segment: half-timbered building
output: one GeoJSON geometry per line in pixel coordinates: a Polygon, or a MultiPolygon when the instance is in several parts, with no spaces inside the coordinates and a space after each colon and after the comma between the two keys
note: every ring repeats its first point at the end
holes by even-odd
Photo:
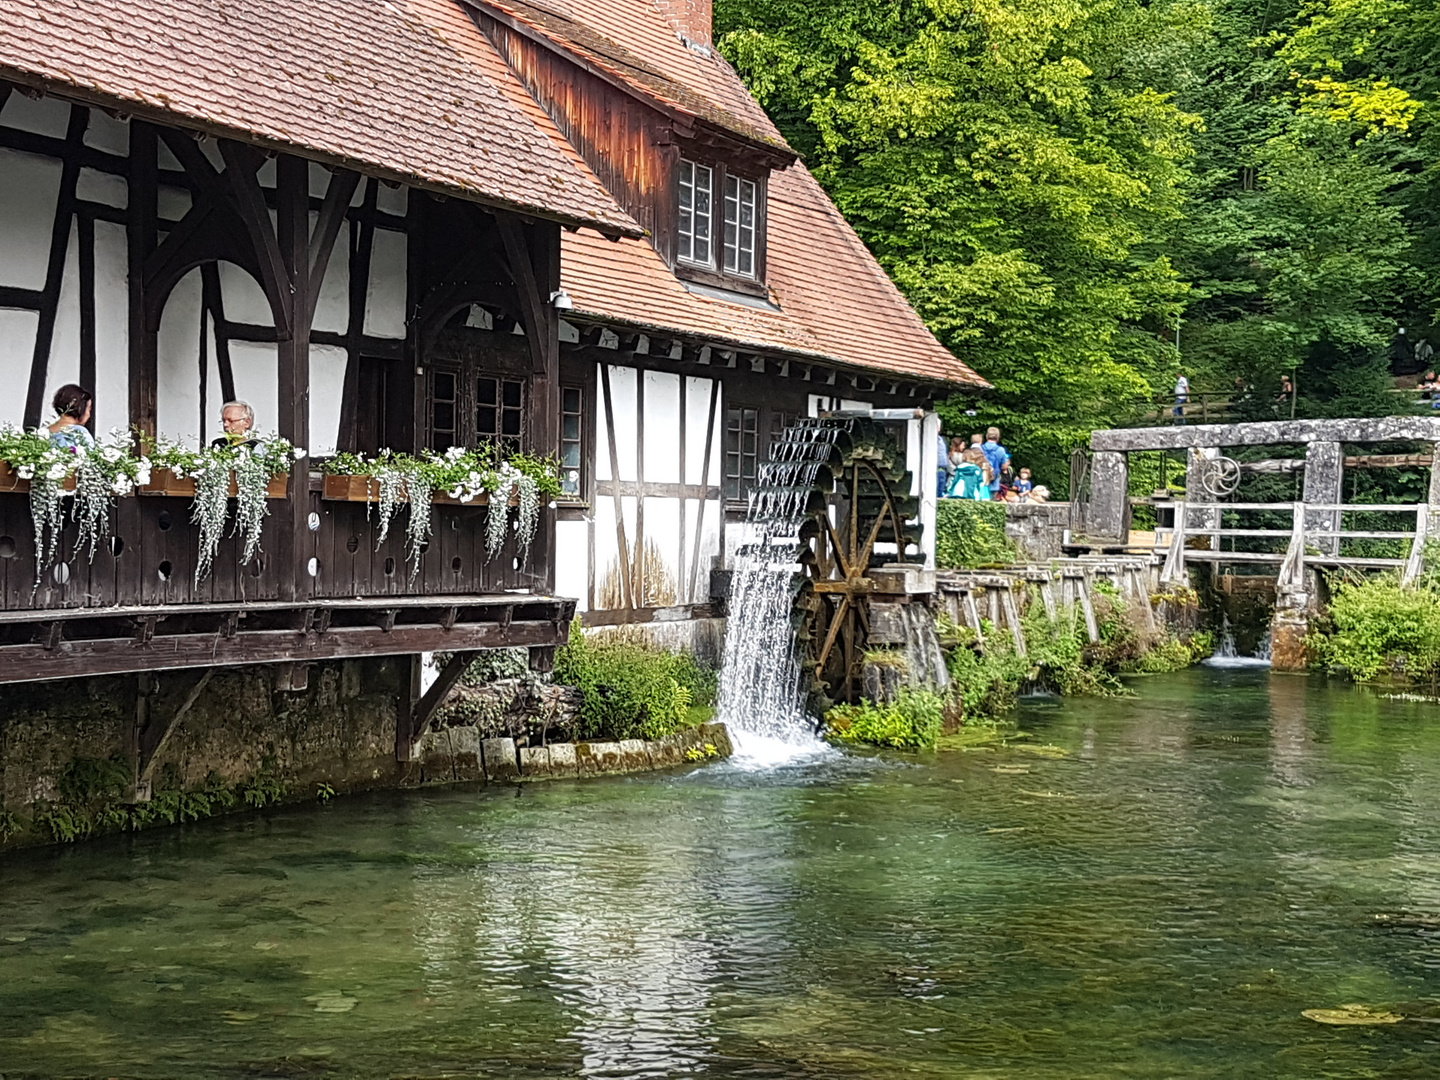
{"type": "MultiPolygon", "coordinates": [[[[543,669],[579,607],[588,622],[699,624],[710,615],[710,571],[724,566],[736,518],[771,437],[795,418],[841,407],[919,408],[958,385],[986,385],[930,335],[711,43],[707,0],[9,0],[0,24],[0,422],[29,428],[47,422],[55,388],[73,381],[96,391],[92,430],[122,427],[200,447],[219,434],[221,405],[244,399],[265,428],[310,451],[270,500],[258,559],[241,560],[239,537],[224,538],[209,574],[199,573],[190,499],[168,487],[119,497],[107,542],[91,555],[68,527],[52,565],[36,552],[30,501],[9,471],[0,486],[0,735],[5,741],[3,802],[27,806],[42,798],[65,754],[130,755],[138,798],[185,715],[221,717],[167,759],[177,784],[254,774],[279,754],[294,775],[382,784],[394,779],[375,755],[408,763],[435,706],[476,649],[525,646],[543,669]],[[331,453],[436,450],[483,443],[562,459],[565,499],[544,510],[530,554],[486,552],[487,505],[436,503],[431,536],[412,573],[400,529],[381,540],[371,506],[333,493],[317,467],[331,453]],[[265,723],[303,695],[313,728],[291,724],[284,753],[265,723]],[[38,761],[11,748],[61,732],[74,745],[38,761]],[[422,696],[420,655],[438,650],[457,658],[422,696]],[[94,724],[55,727],[57,686],[94,724]]],[[[911,467],[934,469],[933,426],[910,428],[911,467]]]]}
{"type": "MultiPolygon", "coordinates": [[[[438,401],[448,393],[469,411],[451,422],[453,439],[486,438],[547,454],[558,445],[561,405],[556,308],[562,227],[631,238],[642,232],[571,150],[463,8],[452,1],[254,0],[220,6],[198,0],[20,0],[0,20],[0,373],[0,420],[29,428],[49,419],[48,398],[61,383],[78,382],[97,392],[92,428],[133,427],[200,445],[217,435],[221,403],[238,398],[252,403],[259,423],[320,457],[339,449],[415,448],[438,441],[438,401]]],[[[306,665],[338,658],[513,645],[550,649],[565,635],[574,602],[554,596],[554,519],[544,521],[528,562],[483,556],[478,506],[437,506],[433,535],[418,574],[408,573],[399,535],[377,547],[367,505],[324,499],[319,476],[302,463],[265,520],[262,557],[243,566],[227,539],[209,576],[198,580],[188,499],[144,493],[118,500],[112,540],[90,560],[65,536],[59,558],[37,581],[29,502],[23,493],[0,494],[0,683],[255,663],[285,664],[289,685],[304,686],[306,665]]]]}
{"type": "MultiPolygon", "coordinates": [[[[733,548],[747,493],[772,438],[796,418],[831,409],[922,407],[962,386],[988,385],[933,338],[711,41],[710,0],[464,0],[485,34],[617,202],[650,233],[645,242],[610,243],[592,230],[563,236],[561,281],[569,304],[561,325],[562,453],[576,504],[559,510],[557,589],[577,599],[589,625],[697,619],[709,615],[711,573],[733,548]]],[[[909,438],[912,471],[919,476],[935,442],[912,423],[909,438]]]]}

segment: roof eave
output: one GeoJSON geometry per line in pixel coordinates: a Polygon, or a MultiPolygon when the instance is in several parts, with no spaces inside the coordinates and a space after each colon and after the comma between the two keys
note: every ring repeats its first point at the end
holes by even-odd
{"type": "Polygon", "coordinates": [[[761,344],[743,339],[696,330],[689,330],[577,307],[565,312],[562,317],[567,321],[622,326],[643,332],[672,337],[687,338],[779,359],[789,359],[831,367],[838,371],[927,386],[942,387],[953,393],[958,388],[979,393],[994,391],[994,386],[977,375],[974,382],[956,379],[944,379],[855,363],[823,352],[761,344]]]}
{"type": "Polygon", "coordinates": [[[537,204],[522,203],[372,163],[359,161],[286,140],[277,139],[248,130],[226,127],[204,118],[133,99],[108,94],[80,85],[0,63],[0,79],[31,89],[151,122],[194,131],[205,135],[244,142],[267,151],[293,154],[329,167],[346,169],[413,188],[458,198],[529,217],[581,228],[590,228],[610,238],[647,238],[650,234],[616,205],[617,221],[569,215],[537,204]]]}

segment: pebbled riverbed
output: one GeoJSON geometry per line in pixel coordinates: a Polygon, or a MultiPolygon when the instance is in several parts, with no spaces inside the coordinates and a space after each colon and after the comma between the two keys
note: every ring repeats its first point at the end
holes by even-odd
{"type": "Polygon", "coordinates": [[[1028,700],[1020,723],[1047,752],[1010,749],[920,757],[836,756],[774,772],[719,765],[678,775],[379,796],[13,856],[0,862],[0,1076],[15,1077],[713,1077],[1435,1077],[1440,1069],[1440,707],[1268,672],[1199,670],[1136,681],[1129,700],[1028,700]],[[1300,1014],[1358,1001],[1411,1018],[1386,1026],[1325,1027],[1300,1014]]]}

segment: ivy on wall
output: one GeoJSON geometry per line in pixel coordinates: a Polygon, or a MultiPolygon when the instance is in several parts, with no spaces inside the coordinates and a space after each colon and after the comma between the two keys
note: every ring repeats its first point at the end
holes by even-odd
{"type": "Polygon", "coordinates": [[[1006,509],[1003,503],[945,499],[937,502],[936,541],[936,563],[940,569],[967,569],[1012,565],[1017,559],[1016,547],[1005,535],[1006,509]]]}

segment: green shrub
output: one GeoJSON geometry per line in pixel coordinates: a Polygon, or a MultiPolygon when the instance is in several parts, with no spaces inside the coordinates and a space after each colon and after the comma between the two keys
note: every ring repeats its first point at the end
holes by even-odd
{"type": "Polygon", "coordinates": [[[1005,566],[1013,564],[1017,557],[1016,549],[1005,533],[1006,512],[1004,503],[949,499],[941,499],[937,504],[936,539],[936,565],[943,569],[961,569],[990,566],[1005,566]]]}
{"type": "Polygon", "coordinates": [[[577,620],[572,623],[569,642],[557,651],[554,682],[579,688],[583,695],[580,736],[587,739],[659,738],[688,726],[691,707],[713,704],[716,688],[716,674],[687,655],[671,653],[634,642],[595,640],[584,635],[577,620]]]}
{"type": "Polygon", "coordinates": [[[1335,587],[1327,622],[1310,635],[1307,644],[1316,665],[1347,673],[1356,680],[1367,681],[1386,671],[1414,680],[1432,679],[1440,674],[1440,593],[1430,588],[1402,588],[1394,574],[1362,581],[1340,583],[1335,587]]]}
{"type": "Polygon", "coordinates": [[[943,696],[931,690],[901,687],[893,704],[876,705],[864,700],[858,705],[841,705],[833,707],[826,715],[827,734],[838,741],[908,749],[932,749],[941,734],[946,702],[943,696]]]}

